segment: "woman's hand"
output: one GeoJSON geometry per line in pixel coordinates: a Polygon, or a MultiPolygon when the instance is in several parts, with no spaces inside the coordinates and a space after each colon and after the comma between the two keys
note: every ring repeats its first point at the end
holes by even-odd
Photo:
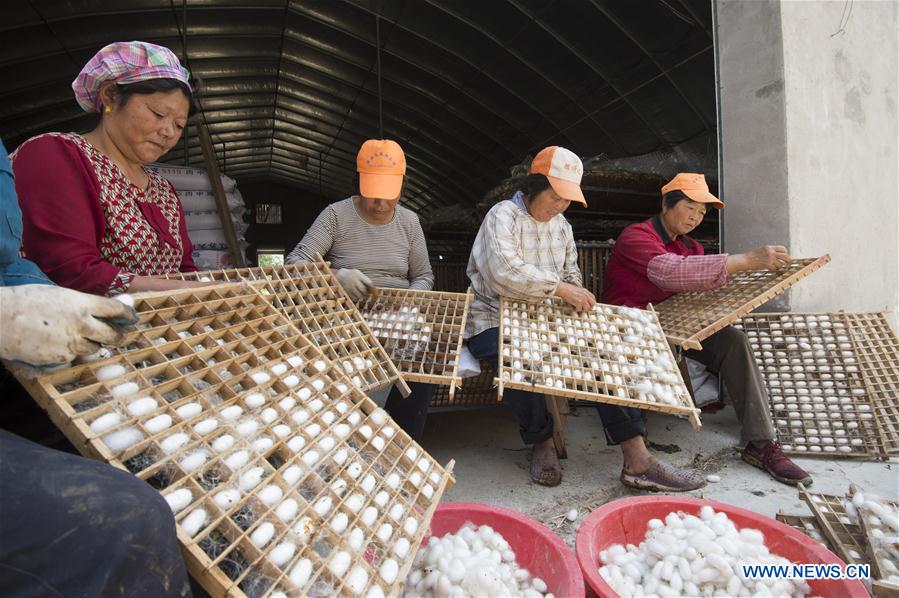
{"type": "Polygon", "coordinates": [[[556,289],[554,295],[560,298],[567,303],[574,307],[576,311],[590,311],[596,303],[596,298],[592,293],[581,287],[565,282],[560,282],[556,289]]]}

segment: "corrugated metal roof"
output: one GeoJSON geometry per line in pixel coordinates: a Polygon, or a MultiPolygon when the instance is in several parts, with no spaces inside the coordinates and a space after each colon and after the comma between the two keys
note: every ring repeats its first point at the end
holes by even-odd
{"type": "MultiPolygon", "coordinates": [[[[708,0],[312,0],[292,1],[258,0],[33,0],[5,5],[2,33],[4,45],[0,66],[0,133],[10,149],[36,133],[54,130],[88,130],[96,118],[82,113],[73,99],[69,83],[97,49],[112,41],[140,39],[170,46],[204,82],[201,118],[208,124],[222,170],[235,178],[275,178],[326,196],[342,196],[352,189],[356,152],[363,139],[379,136],[379,113],[383,120],[383,135],[399,141],[408,155],[406,205],[420,211],[455,204],[475,204],[525,157],[550,144],[564,145],[584,156],[619,158],[644,155],[675,156],[679,147],[708,147],[704,157],[715,156],[715,98],[710,6],[708,0]]],[[[163,160],[196,165],[203,163],[195,132],[189,132],[185,142],[163,160]]]]}

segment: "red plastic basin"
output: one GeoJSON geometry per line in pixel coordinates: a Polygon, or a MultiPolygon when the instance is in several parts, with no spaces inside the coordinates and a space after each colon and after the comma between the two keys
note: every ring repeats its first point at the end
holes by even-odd
{"type": "MultiPolygon", "coordinates": [[[[702,506],[709,505],[717,512],[724,512],[738,528],[748,527],[760,530],[765,535],[765,543],[771,552],[783,557],[794,563],[837,564],[844,565],[843,561],[816,541],[783,523],[748,510],[715,501],[685,497],[659,496],[643,496],[621,499],[608,503],[591,513],[581,524],[576,537],[576,556],[588,585],[601,597],[609,598],[618,596],[599,574],[599,552],[614,544],[640,544],[645,536],[648,520],[655,518],[663,519],[668,513],[679,511],[697,516],[702,506]]],[[[807,580],[813,595],[840,598],[852,597],[865,598],[869,594],[859,580],[807,580]]]]}
{"type": "MultiPolygon", "coordinates": [[[[558,598],[583,598],[585,594],[584,582],[575,556],[559,536],[537,521],[515,511],[481,503],[448,502],[438,505],[430,525],[431,536],[441,537],[448,533],[455,533],[467,523],[490,526],[502,535],[515,553],[517,563],[545,581],[549,590],[558,598]]],[[[424,545],[431,539],[426,538],[424,545]]]]}

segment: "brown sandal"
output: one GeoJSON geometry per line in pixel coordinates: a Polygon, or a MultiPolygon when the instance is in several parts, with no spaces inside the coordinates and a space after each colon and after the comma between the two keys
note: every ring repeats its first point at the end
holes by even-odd
{"type": "Polygon", "coordinates": [[[531,458],[530,476],[532,480],[538,484],[548,486],[557,486],[562,480],[561,467],[555,447],[551,444],[548,446],[534,446],[531,458]]]}
{"type": "Polygon", "coordinates": [[[638,489],[660,492],[685,492],[700,488],[706,485],[706,481],[703,476],[692,470],[680,469],[655,459],[648,469],[640,474],[633,474],[622,470],[620,481],[626,486],[638,489]]]}

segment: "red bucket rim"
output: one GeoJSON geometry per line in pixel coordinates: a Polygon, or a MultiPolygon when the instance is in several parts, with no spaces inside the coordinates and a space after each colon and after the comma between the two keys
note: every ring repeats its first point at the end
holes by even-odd
{"type": "MultiPolygon", "coordinates": [[[[604,504],[585,518],[577,532],[575,543],[575,554],[587,585],[598,594],[606,596],[619,596],[616,592],[608,585],[599,573],[599,562],[592,562],[591,555],[595,531],[600,522],[608,515],[626,507],[638,507],[642,504],[664,503],[671,506],[671,511],[677,511],[684,506],[699,507],[708,505],[717,511],[738,515],[752,519],[764,518],[766,522],[787,536],[808,547],[823,563],[845,565],[839,557],[816,541],[797,530],[777,520],[744,508],[704,498],[682,497],[666,495],[623,498],[604,504]]],[[[838,580],[854,587],[851,595],[866,598],[869,594],[860,580],[838,580]]]]}

